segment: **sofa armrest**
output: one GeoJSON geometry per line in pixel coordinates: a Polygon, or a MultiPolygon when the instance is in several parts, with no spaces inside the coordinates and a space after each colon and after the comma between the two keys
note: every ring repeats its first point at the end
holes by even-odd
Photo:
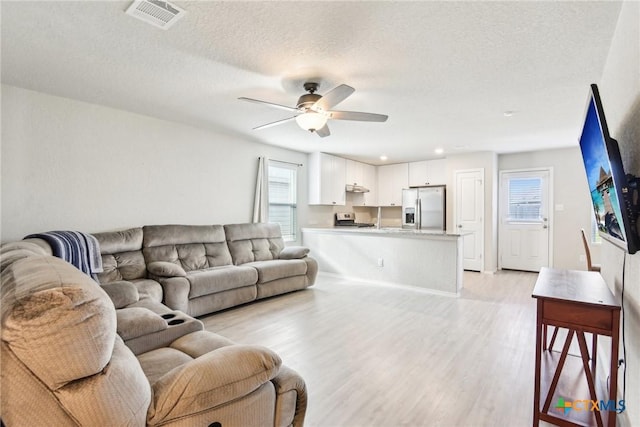
{"type": "Polygon", "coordinates": [[[179,310],[189,315],[189,295],[191,286],[188,280],[183,277],[173,277],[171,278],[159,278],[159,281],[163,289],[163,303],[173,310],[179,310]]]}
{"type": "Polygon", "coordinates": [[[135,338],[151,334],[159,331],[166,330],[168,326],[166,321],[158,314],[144,307],[127,307],[116,310],[117,322],[117,333],[125,341],[135,338]]]}
{"type": "Polygon", "coordinates": [[[153,275],[160,277],[185,277],[186,273],[184,269],[179,265],[175,264],[171,262],[161,261],[152,261],[147,266],[147,270],[153,275]]]}
{"type": "Polygon", "coordinates": [[[251,393],[278,374],[281,364],[281,359],[276,353],[264,347],[243,345],[233,345],[223,347],[205,354],[183,365],[168,372],[153,385],[153,400],[148,412],[148,424],[156,425],[189,416],[233,401],[251,393]]]}
{"type": "Polygon", "coordinates": [[[300,246],[289,246],[283,248],[279,255],[279,259],[300,259],[306,257],[310,250],[306,247],[300,246]]]}
{"type": "Polygon", "coordinates": [[[305,382],[299,374],[293,370],[285,366],[281,366],[279,373],[272,381],[275,387],[276,393],[276,408],[275,421],[274,425],[277,427],[285,427],[289,426],[298,427],[302,427],[306,413],[307,403],[307,391],[305,382]]]}

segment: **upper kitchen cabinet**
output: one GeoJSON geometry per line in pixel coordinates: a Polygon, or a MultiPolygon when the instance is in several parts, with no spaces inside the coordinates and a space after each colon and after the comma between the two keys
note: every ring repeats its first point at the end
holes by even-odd
{"type": "Polygon", "coordinates": [[[309,156],[309,205],[345,205],[346,160],[342,158],[323,153],[311,153],[309,156]]]}
{"type": "Polygon", "coordinates": [[[346,185],[362,187],[369,190],[368,192],[360,193],[354,193],[354,196],[352,200],[354,206],[377,206],[377,174],[376,167],[371,165],[347,159],[346,162],[346,185]]]}
{"type": "Polygon", "coordinates": [[[447,185],[447,170],[446,159],[438,159],[436,160],[432,160],[413,162],[409,163],[409,170],[408,174],[409,178],[409,186],[413,187],[433,185],[447,185]]]}
{"type": "Polygon", "coordinates": [[[365,164],[357,161],[346,159],[346,176],[345,183],[346,185],[365,186],[364,181],[364,168],[365,164]]]}
{"type": "Polygon", "coordinates": [[[408,187],[408,163],[402,163],[400,164],[386,165],[378,167],[378,206],[402,206],[402,189],[408,187]]]}

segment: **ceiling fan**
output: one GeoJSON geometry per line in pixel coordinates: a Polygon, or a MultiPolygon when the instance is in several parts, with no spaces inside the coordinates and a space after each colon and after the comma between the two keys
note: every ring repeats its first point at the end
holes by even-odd
{"type": "Polygon", "coordinates": [[[302,129],[314,132],[321,137],[329,136],[330,132],[327,123],[328,119],[379,122],[386,122],[388,115],[360,112],[330,110],[336,105],[341,102],[356,90],[348,85],[342,84],[329,91],[323,96],[316,93],[320,84],[313,82],[306,82],[303,86],[308,93],[301,96],[298,100],[296,107],[291,107],[265,101],[244,97],[238,99],[261,104],[297,113],[295,116],[273,122],[253,128],[254,131],[282,124],[295,120],[302,129]]]}

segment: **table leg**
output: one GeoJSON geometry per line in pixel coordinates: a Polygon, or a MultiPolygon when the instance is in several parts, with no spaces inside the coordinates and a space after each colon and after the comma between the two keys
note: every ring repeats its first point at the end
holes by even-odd
{"type": "MultiPolygon", "coordinates": [[[[593,376],[591,370],[589,366],[589,354],[584,333],[583,331],[576,332],[577,339],[580,349],[581,357],[583,364],[583,369],[586,377],[589,390],[592,401],[598,401],[597,394],[595,388],[595,384],[593,376]]],[[[593,411],[596,421],[598,427],[603,427],[603,424],[601,412],[597,411],[593,411]]]]}
{"type": "MultiPolygon", "coordinates": [[[[617,386],[618,364],[619,339],[620,317],[620,311],[616,311],[613,316],[611,342],[611,351],[610,372],[609,395],[609,399],[614,400],[617,407],[617,386]]],[[[608,427],[616,427],[616,411],[610,411],[608,414],[608,427]]]]}
{"type": "Polygon", "coordinates": [[[591,361],[592,361],[591,365],[592,373],[595,380],[596,377],[597,355],[597,339],[598,335],[594,333],[592,333],[592,348],[591,361]]]}
{"type": "Polygon", "coordinates": [[[549,351],[553,351],[553,347],[560,327],[554,326],[554,329],[551,340],[549,344],[549,351]]]}
{"type": "MultiPolygon", "coordinates": [[[[538,427],[540,419],[540,392],[541,370],[542,341],[543,337],[542,310],[543,306],[541,300],[538,300],[537,305],[536,339],[535,371],[533,419],[533,427],[538,427]]],[[[545,335],[545,349],[546,347],[546,333],[545,335]]],[[[546,326],[544,326],[545,330],[546,326]]]]}
{"type": "Polygon", "coordinates": [[[560,376],[562,370],[567,357],[572,338],[575,331],[573,330],[568,330],[568,332],[556,370],[546,398],[543,410],[544,413],[547,413],[551,404],[560,376]]]}

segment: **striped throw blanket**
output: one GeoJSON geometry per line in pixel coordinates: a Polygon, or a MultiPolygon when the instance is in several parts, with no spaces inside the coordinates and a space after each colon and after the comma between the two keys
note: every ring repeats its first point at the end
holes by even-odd
{"type": "Polygon", "coordinates": [[[72,264],[81,271],[97,280],[97,274],[103,271],[99,245],[96,238],[90,234],[73,231],[52,231],[44,233],[32,234],[24,238],[39,238],[45,240],[52,248],[53,255],[62,259],[72,264]]]}

